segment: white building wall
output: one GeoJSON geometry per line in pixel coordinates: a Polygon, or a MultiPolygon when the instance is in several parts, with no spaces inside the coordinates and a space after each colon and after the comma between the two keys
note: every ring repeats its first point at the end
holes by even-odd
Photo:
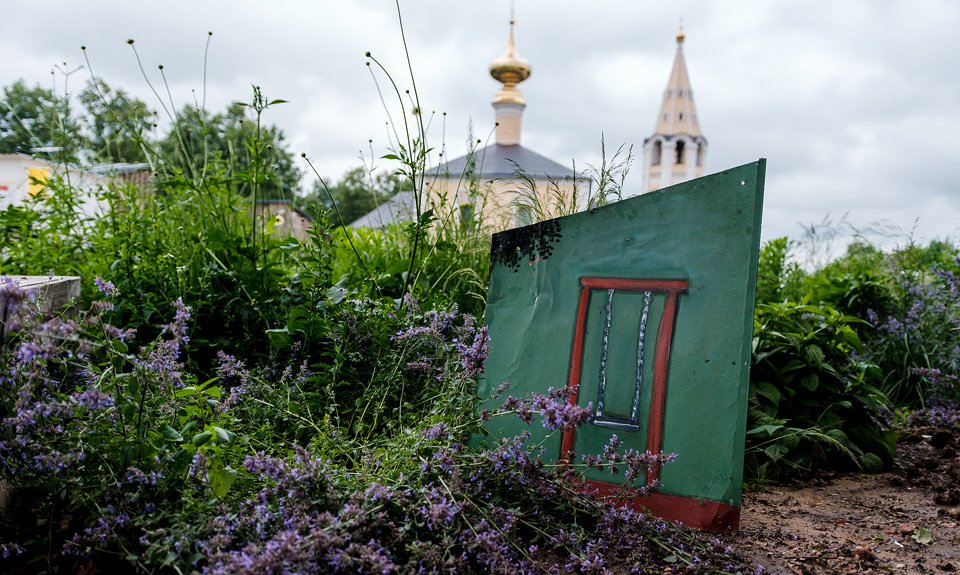
{"type": "MultiPolygon", "coordinates": [[[[5,209],[9,206],[24,204],[30,198],[31,182],[31,173],[49,178],[62,178],[83,194],[81,205],[84,215],[93,216],[102,211],[103,205],[97,199],[98,191],[110,183],[110,178],[83,171],[75,167],[54,164],[42,159],[37,159],[21,154],[0,154],[0,210],[5,209]]],[[[39,193],[50,194],[50,190],[45,190],[39,193]]]]}

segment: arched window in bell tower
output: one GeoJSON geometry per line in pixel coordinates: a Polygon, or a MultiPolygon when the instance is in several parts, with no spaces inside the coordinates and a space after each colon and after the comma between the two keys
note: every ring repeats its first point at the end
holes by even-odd
{"type": "Polygon", "coordinates": [[[676,144],[675,151],[675,164],[683,164],[684,162],[683,160],[685,144],[683,140],[679,140],[676,144]]]}
{"type": "Polygon", "coordinates": [[[652,154],[651,165],[661,165],[662,149],[662,142],[659,140],[655,140],[652,150],[652,154]]]}

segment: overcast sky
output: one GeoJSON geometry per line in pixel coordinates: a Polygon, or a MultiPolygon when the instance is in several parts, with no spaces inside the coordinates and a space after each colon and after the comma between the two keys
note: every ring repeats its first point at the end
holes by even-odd
{"type": "MultiPolygon", "coordinates": [[[[691,0],[562,2],[557,0],[516,0],[516,47],[534,70],[521,89],[527,101],[522,144],[565,165],[599,164],[602,136],[609,150],[634,144],[637,161],[626,183],[627,192],[640,190],[643,139],[651,134],[675,53],[677,27],[682,18],[686,37],[684,47],[702,130],[710,143],[707,172],[768,158],[763,237],[800,236],[804,226],[831,217],[865,230],[883,222],[921,239],[958,238],[960,228],[960,3],[952,0],[726,1],[691,0]]],[[[208,109],[220,111],[232,100],[247,100],[255,83],[268,97],[289,100],[267,112],[266,120],[283,128],[293,153],[307,152],[325,178],[336,179],[356,165],[371,138],[375,156],[387,153],[387,117],[363,56],[370,50],[393,74],[401,89],[410,88],[395,4],[391,0],[240,1],[0,0],[3,28],[0,41],[0,85],[20,79],[49,86],[54,65],[72,70],[85,62],[79,46],[85,45],[96,75],[159,108],[125,40],[133,38],[150,79],[158,83],[157,65],[162,63],[177,107],[205,96],[208,109]],[[213,32],[204,87],[203,58],[208,30],[213,32]]],[[[493,126],[492,98],[499,85],[487,73],[489,62],[505,50],[510,0],[402,0],[404,28],[423,110],[436,113],[428,135],[430,146],[445,145],[451,158],[464,152],[470,124],[475,136],[486,139],[493,126]]],[[[87,68],[70,75],[69,91],[78,92],[90,74],[87,68]]]]}

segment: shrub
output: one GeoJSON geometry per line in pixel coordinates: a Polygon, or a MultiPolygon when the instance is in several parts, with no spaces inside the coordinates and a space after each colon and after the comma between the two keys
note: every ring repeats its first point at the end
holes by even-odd
{"type": "MultiPolygon", "coordinates": [[[[541,572],[560,568],[589,573],[607,569],[659,574],[665,563],[704,573],[733,572],[741,567],[719,542],[583,495],[577,488],[577,466],[544,466],[526,436],[505,439],[481,452],[464,448],[477,428],[475,378],[485,356],[485,332],[455,312],[421,311],[411,300],[401,309],[390,303],[344,300],[331,310],[328,339],[344,338],[345,351],[358,350],[358,358],[315,357],[310,368],[247,369],[235,358],[220,353],[216,380],[199,381],[179,359],[189,343],[189,310],[179,299],[161,337],[137,351],[128,344],[133,334],[105,321],[112,304],[106,299],[76,320],[61,317],[41,324],[28,318],[2,353],[0,472],[16,495],[3,520],[3,567],[12,571],[132,570],[150,572],[256,573],[282,569],[315,572],[541,572]],[[377,385],[356,390],[360,368],[377,385]],[[318,384],[329,384],[330,393],[312,407],[318,384]]],[[[590,412],[568,404],[562,392],[523,400],[507,397],[501,416],[539,417],[552,434],[585,421],[590,412]]],[[[621,451],[617,441],[588,463],[600,469],[649,465],[648,455],[621,451]]],[[[4,284],[16,306],[30,306],[23,294],[4,284]]],[[[117,297],[115,286],[98,278],[96,283],[107,297],[117,297]]]]}
{"type": "Polygon", "coordinates": [[[960,374],[960,279],[956,276],[960,268],[960,257],[949,266],[938,266],[927,272],[903,272],[896,299],[887,309],[868,310],[867,316],[874,327],[867,340],[867,353],[877,361],[883,371],[882,388],[896,404],[914,407],[928,405],[937,406],[956,405],[960,397],[956,382],[960,374]]]}
{"type": "Polygon", "coordinates": [[[854,467],[877,471],[892,460],[895,435],[884,431],[877,417],[879,410],[887,406],[886,397],[869,383],[877,368],[856,356],[863,346],[855,329],[864,322],[826,306],[815,306],[786,301],[778,304],[761,304],[756,307],[747,436],[747,467],[749,476],[765,479],[787,474],[802,475],[823,467],[849,468],[854,467]]]}
{"type": "MultiPolygon", "coordinates": [[[[208,500],[223,500],[236,475],[241,440],[230,430],[231,419],[216,407],[221,390],[210,382],[199,383],[179,360],[188,340],[189,310],[180,299],[174,302],[174,319],[164,327],[162,336],[135,352],[131,346],[134,331],[117,328],[104,319],[114,305],[108,300],[95,301],[91,311],[76,318],[61,317],[43,322],[31,312],[30,300],[7,286],[24,320],[0,354],[0,475],[14,493],[2,515],[5,555],[22,553],[20,569],[75,570],[97,553],[104,568],[129,561],[141,569],[171,565],[195,559],[190,543],[208,500]]],[[[105,296],[115,296],[116,286],[96,278],[105,296]]]]}

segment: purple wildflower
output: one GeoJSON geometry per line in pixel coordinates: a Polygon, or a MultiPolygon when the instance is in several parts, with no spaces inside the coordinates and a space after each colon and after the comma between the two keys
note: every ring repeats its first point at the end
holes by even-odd
{"type": "Polygon", "coordinates": [[[95,276],[94,283],[98,290],[105,296],[109,298],[116,297],[119,293],[112,282],[104,280],[99,276],[95,276]]]}
{"type": "Polygon", "coordinates": [[[484,365],[489,353],[489,346],[488,327],[484,326],[476,331],[473,342],[470,346],[457,342],[456,347],[461,356],[461,363],[467,377],[474,377],[480,374],[483,370],[484,365]]]}
{"type": "Polygon", "coordinates": [[[26,550],[25,548],[16,543],[0,543],[0,558],[6,559],[23,554],[26,550]]]}
{"type": "Polygon", "coordinates": [[[228,409],[239,402],[241,398],[248,393],[250,384],[249,380],[250,376],[249,372],[245,367],[242,361],[237,360],[234,356],[226,354],[222,351],[217,352],[218,365],[216,369],[216,373],[225,384],[230,386],[230,392],[220,406],[220,410],[224,411],[228,409]]]}
{"type": "Polygon", "coordinates": [[[155,486],[163,476],[162,472],[158,470],[155,470],[148,473],[136,467],[128,467],[125,476],[126,481],[130,484],[140,486],[155,486]]]}
{"type": "Polygon", "coordinates": [[[104,312],[112,311],[115,309],[115,305],[111,302],[103,300],[96,300],[91,303],[91,310],[94,314],[88,318],[91,321],[95,321],[93,318],[104,312]]]}
{"type": "Polygon", "coordinates": [[[422,432],[422,435],[427,439],[433,441],[440,439],[444,439],[452,435],[448,425],[444,422],[442,422],[422,432]]]}
{"type": "Polygon", "coordinates": [[[122,330],[110,324],[103,324],[102,329],[107,336],[122,342],[127,342],[132,340],[135,337],[137,329],[133,328],[129,328],[125,330],[122,330]]]}
{"type": "Polygon", "coordinates": [[[534,394],[531,403],[532,408],[538,410],[542,418],[543,426],[551,430],[569,429],[578,427],[589,421],[593,411],[592,401],[585,407],[570,403],[564,399],[553,399],[554,390],[551,388],[546,396],[539,394],[534,394]]]}
{"type": "Polygon", "coordinates": [[[165,326],[162,332],[171,334],[171,339],[165,339],[158,341],[147,353],[141,353],[141,357],[137,361],[138,365],[162,376],[169,382],[179,387],[182,387],[181,372],[182,366],[178,360],[181,350],[181,346],[189,342],[187,334],[187,323],[190,317],[190,308],[184,305],[181,297],[172,303],[175,309],[175,317],[173,322],[165,326]]]}
{"type": "Polygon", "coordinates": [[[427,494],[427,501],[419,507],[419,510],[426,520],[428,526],[431,530],[438,529],[453,521],[460,508],[445,497],[443,497],[435,488],[427,494]]]}
{"type": "Polygon", "coordinates": [[[100,410],[105,409],[114,405],[114,400],[112,396],[103,392],[98,387],[89,387],[82,392],[75,393],[69,398],[76,404],[88,410],[100,410]]]}

